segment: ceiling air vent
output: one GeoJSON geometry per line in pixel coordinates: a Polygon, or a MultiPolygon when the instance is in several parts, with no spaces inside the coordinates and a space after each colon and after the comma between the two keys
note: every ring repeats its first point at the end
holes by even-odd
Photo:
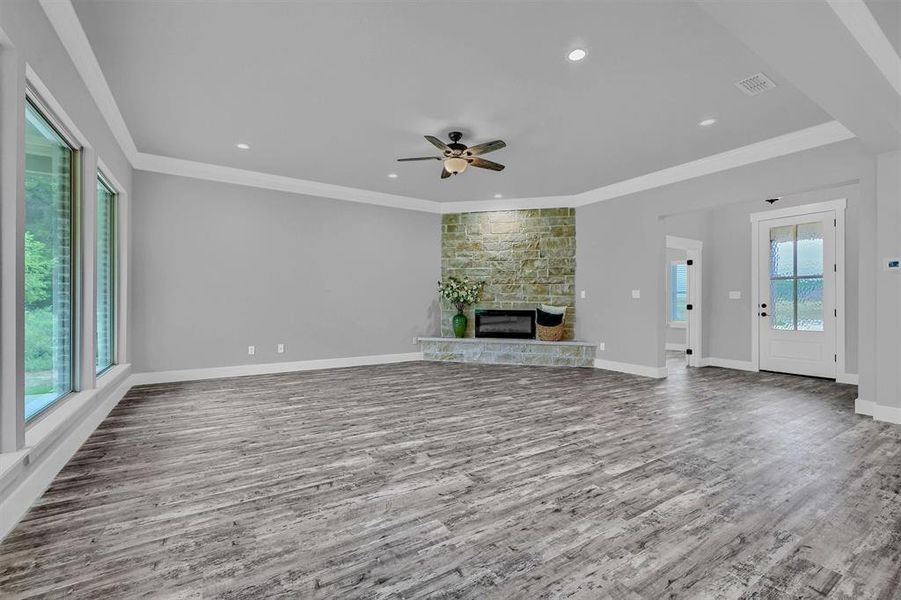
{"type": "Polygon", "coordinates": [[[775,83],[762,73],[758,73],[735,83],[739,89],[749,96],[754,96],[776,87],[775,83]]]}

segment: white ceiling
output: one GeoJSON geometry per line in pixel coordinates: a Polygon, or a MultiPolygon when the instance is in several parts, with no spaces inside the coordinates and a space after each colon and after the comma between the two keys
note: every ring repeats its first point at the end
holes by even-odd
{"type": "Polygon", "coordinates": [[[901,55],[901,0],[865,0],[866,5],[875,19],[898,54],[901,55]]]}
{"type": "Polygon", "coordinates": [[[76,11],[139,151],[436,201],[571,195],[829,121],[831,117],[772,70],[692,2],[391,2],[139,2],[116,0],[75,0],[76,11]],[[448,180],[439,180],[439,162],[396,163],[397,157],[433,154],[422,134],[443,137],[452,129],[461,129],[469,145],[501,137],[510,146],[486,157],[508,165],[502,174],[474,169],[448,180]],[[732,83],[764,70],[779,87],[755,98],[744,95],[732,83]],[[564,56],[575,46],[590,52],[582,63],[569,63],[564,56]],[[715,128],[701,129],[696,122],[711,115],[720,119],[715,128]],[[237,141],[251,144],[249,152],[235,149],[237,141]]]}

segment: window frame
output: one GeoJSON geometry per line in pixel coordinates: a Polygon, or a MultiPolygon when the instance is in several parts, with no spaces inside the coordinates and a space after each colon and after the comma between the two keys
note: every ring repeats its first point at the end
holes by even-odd
{"type": "MultiPolygon", "coordinates": [[[[70,196],[69,200],[70,270],[69,308],[70,312],[69,367],[69,390],[29,417],[24,417],[26,400],[25,393],[21,398],[25,429],[32,427],[53,412],[80,390],[81,384],[81,372],[82,306],[83,261],[81,228],[82,224],[83,153],[84,147],[30,84],[26,81],[25,96],[25,104],[37,113],[66,144],[70,151],[70,196]]],[[[24,367],[24,346],[20,351],[23,356],[24,367]]],[[[26,175],[23,164],[22,178],[26,175]]],[[[27,196],[24,201],[27,208],[27,196]]]]}
{"type": "MultiPolygon", "coordinates": [[[[98,329],[96,304],[98,299],[97,288],[97,278],[99,274],[96,269],[97,255],[97,238],[95,225],[95,272],[94,295],[95,302],[94,335],[95,352],[94,363],[95,376],[99,378],[119,364],[118,348],[119,344],[119,230],[118,206],[121,193],[112,182],[112,178],[107,176],[98,164],[97,173],[97,182],[104,186],[112,195],[109,218],[110,236],[109,248],[110,252],[110,363],[101,370],[96,363],[96,349],[98,341],[97,333],[98,329]]],[[[95,200],[95,224],[98,210],[95,200]]]]}
{"type": "Polygon", "coordinates": [[[666,285],[667,298],[666,317],[668,327],[680,329],[684,329],[688,327],[687,316],[685,320],[677,321],[672,319],[673,312],[676,295],[673,279],[673,268],[679,265],[684,265],[686,269],[686,298],[690,293],[690,287],[688,283],[687,259],[675,259],[669,261],[667,270],[666,285]]]}

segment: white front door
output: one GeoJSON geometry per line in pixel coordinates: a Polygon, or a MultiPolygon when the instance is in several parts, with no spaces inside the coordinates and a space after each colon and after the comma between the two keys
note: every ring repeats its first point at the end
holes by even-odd
{"type": "Polygon", "coordinates": [[[836,377],[836,332],[835,211],[759,221],[759,277],[757,314],[759,327],[759,366],[763,370],[830,378],[836,377]]]}

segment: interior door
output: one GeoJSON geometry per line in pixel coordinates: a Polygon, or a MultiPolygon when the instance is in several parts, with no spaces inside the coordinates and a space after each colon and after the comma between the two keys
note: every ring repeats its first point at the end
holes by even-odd
{"type": "Polygon", "coordinates": [[[832,378],[836,376],[835,227],[835,212],[820,213],[759,221],[759,289],[758,308],[760,369],[802,375],[832,378]]]}

